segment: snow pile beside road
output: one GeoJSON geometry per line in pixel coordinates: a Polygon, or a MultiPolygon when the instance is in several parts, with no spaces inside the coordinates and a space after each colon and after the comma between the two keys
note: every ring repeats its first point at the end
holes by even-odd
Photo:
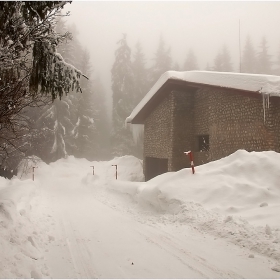
{"type": "Polygon", "coordinates": [[[262,152],[247,152],[242,149],[225,158],[197,167],[194,176],[189,168],[175,172],[165,173],[143,184],[117,182],[111,186],[116,190],[130,195],[140,206],[151,206],[158,212],[162,213],[164,223],[189,224],[203,232],[210,232],[216,236],[226,238],[237,244],[276,259],[280,261],[280,221],[279,217],[280,207],[280,154],[272,151],[262,152]]]}
{"type": "Polygon", "coordinates": [[[29,219],[29,212],[32,211],[30,204],[30,198],[34,195],[35,187],[34,183],[30,180],[22,181],[18,179],[8,180],[0,177],[0,259],[0,278],[43,278],[42,274],[46,271],[42,259],[42,255],[40,252],[39,246],[40,241],[37,235],[36,228],[29,219]]]}

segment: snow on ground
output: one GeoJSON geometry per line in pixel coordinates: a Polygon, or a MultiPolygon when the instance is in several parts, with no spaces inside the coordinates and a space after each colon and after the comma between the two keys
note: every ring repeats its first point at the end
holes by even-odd
{"type": "Polygon", "coordinates": [[[189,169],[163,174],[147,182],[143,182],[142,161],[131,156],[120,157],[107,162],[90,162],[84,159],[76,159],[71,156],[48,165],[42,162],[38,163],[35,169],[35,181],[32,181],[32,163],[25,167],[28,172],[10,180],[0,177],[0,278],[243,278],[279,278],[280,264],[280,154],[275,152],[248,152],[240,150],[225,158],[197,167],[194,176],[189,169]],[[115,179],[115,168],[114,164],[118,166],[118,180],[115,179]]]}

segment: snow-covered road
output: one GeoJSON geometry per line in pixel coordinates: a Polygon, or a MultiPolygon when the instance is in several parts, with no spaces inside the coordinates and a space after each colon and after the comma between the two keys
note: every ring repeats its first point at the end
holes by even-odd
{"type": "Polygon", "coordinates": [[[34,163],[26,169],[27,173],[11,180],[0,178],[0,278],[162,278],[279,278],[280,268],[280,227],[278,214],[280,209],[279,166],[280,154],[274,152],[250,153],[243,151],[238,151],[229,157],[198,167],[195,177],[187,169],[176,172],[169,172],[144,183],[141,161],[131,156],[120,157],[107,162],[89,162],[84,159],[66,158],[48,165],[40,161],[35,172],[35,181],[31,180],[34,163]],[[115,164],[118,164],[118,180],[115,179],[115,164]],[[96,173],[92,174],[92,166],[94,164],[96,173]]]}
{"type": "Polygon", "coordinates": [[[53,278],[275,278],[277,274],[269,268],[269,259],[260,256],[253,258],[248,258],[249,252],[226,241],[198,231],[186,225],[164,224],[154,216],[151,220],[145,215],[137,214],[130,208],[134,205],[127,200],[122,200],[120,196],[103,190],[93,191],[86,189],[72,188],[61,186],[55,181],[53,187],[41,188],[34,199],[32,220],[41,228],[45,225],[47,233],[47,238],[45,244],[45,260],[49,269],[49,276],[53,278]]]}

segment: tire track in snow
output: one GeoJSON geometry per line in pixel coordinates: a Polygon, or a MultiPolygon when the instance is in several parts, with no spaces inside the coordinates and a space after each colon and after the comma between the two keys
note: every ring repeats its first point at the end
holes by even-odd
{"type": "MultiPolygon", "coordinates": [[[[200,275],[201,278],[242,278],[241,276],[233,272],[225,272],[209,264],[202,258],[198,256],[195,256],[193,252],[189,252],[181,248],[182,246],[175,241],[174,237],[163,231],[158,227],[156,227],[149,225],[153,231],[149,229],[149,233],[144,234],[144,231],[137,231],[138,234],[143,238],[147,240],[147,242],[152,243],[164,251],[171,255],[189,269],[196,273],[200,275]],[[203,271],[200,267],[203,266],[203,271]],[[209,273],[204,273],[207,271],[209,273]],[[156,232],[155,234],[154,229],[156,232]],[[188,260],[187,262],[186,257],[188,260]]],[[[129,212],[131,216],[135,216],[129,211],[122,209],[106,200],[100,199],[94,197],[94,199],[98,201],[107,207],[108,207],[115,211],[124,212],[129,212]]],[[[140,223],[142,224],[139,220],[138,222],[140,223]]]]}
{"type": "MultiPolygon", "coordinates": [[[[66,242],[71,258],[72,262],[74,266],[77,278],[95,279],[98,278],[97,274],[92,268],[92,264],[90,263],[91,255],[83,239],[80,234],[76,234],[77,229],[74,229],[70,221],[66,218],[65,213],[65,209],[60,205],[61,210],[60,217],[60,223],[66,242]],[[84,250],[82,250],[81,245],[83,246],[84,250]],[[82,242],[78,242],[78,240],[82,240],[82,242]],[[86,257],[85,252],[87,255],[86,257]]],[[[56,206],[59,206],[58,201],[56,198],[56,206]]]]}
{"type": "Polygon", "coordinates": [[[149,235],[145,234],[142,232],[137,232],[141,235],[145,237],[147,241],[152,243],[159,247],[165,251],[169,254],[173,256],[179,261],[193,271],[199,273],[201,276],[201,278],[242,278],[241,276],[235,273],[231,272],[225,272],[210,264],[206,262],[206,260],[200,257],[195,255],[194,252],[189,252],[174,240],[174,236],[169,236],[172,238],[167,237],[165,232],[160,233],[155,236],[153,232],[149,232],[149,235]],[[203,267],[203,269],[200,268],[203,267]]]}

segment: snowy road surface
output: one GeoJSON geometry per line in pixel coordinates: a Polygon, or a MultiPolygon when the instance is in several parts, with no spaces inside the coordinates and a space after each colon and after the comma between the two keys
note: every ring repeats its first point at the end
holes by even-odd
{"type": "Polygon", "coordinates": [[[197,167],[195,177],[188,169],[175,172],[169,172],[144,183],[142,164],[140,160],[131,156],[119,157],[107,162],[92,162],[72,157],[48,164],[40,162],[35,172],[35,181],[32,180],[32,162],[23,178],[19,177],[11,180],[0,178],[0,278],[22,279],[39,278],[147,278],[151,279],[166,278],[247,278],[279,279],[280,267],[280,228],[279,219],[280,201],[279,168],[280,154],[274,152],[250,153],[243,151],[238,151],[229,157],[197,167]],[[118,180],[115,180],[115,165],[118,164],[118,180]],[[92,166],[94,164],[96,173],[92,174],[92,166]]]}
{"type": "Polygon", "coordinates": [[[164,223],[155,215],[149,218],[148,214],[136,212],[132,203],[116,194],[100,190],[96,191],[85,189],[69,188],[65,182],[63,187],[57,182],[51,187],[42,188],[38,191],[38,195],[33,200],[33,220],[42,229],[44,222],[46,232],[48,237],[45,243],[45,256],[50,278],[275,278],[279,275],[270,269],[269,259],[261,256],[247,257],[250,253],[246,249],[242,249],[226,241],[198,231],[185,225],[178,226],[164,223]]]}

